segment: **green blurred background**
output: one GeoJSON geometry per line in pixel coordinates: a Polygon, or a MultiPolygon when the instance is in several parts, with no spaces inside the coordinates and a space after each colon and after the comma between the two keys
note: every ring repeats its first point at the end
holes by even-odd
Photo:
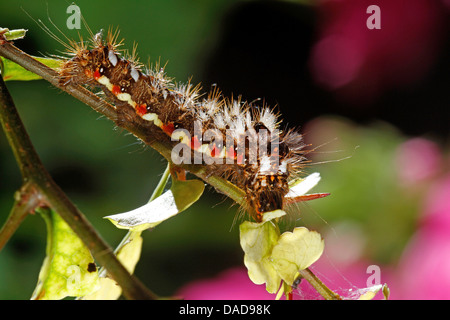
{"type": "MultiPolygon", "coordinates": [[[[332,196],[299,207],[300,214],[294,214],[287,224],[305,225],[323,232],[341,232],[337,226],[347,225],[363,235],[360,239],[366,259],[382,264],[395,263],[415,228],[426,182],[414,189],[406,188],[399,183],[395,163],[397,147],[410,136],[425,136],[445,147],[448,140],[448,127],[442,130],[425,126],[416,132],[398,122],[358,113],[357,119],[350,119],[352,112],[333,100],[329,93],[313,84],[305,66],[315,36],[316,16],[314,7],[304,5],[299,2],[209,0],[111,1],[77,1],[92,31],[111,26],[120,28],[120,34],[129,50],[136,41],[141,61],[168,61],[165,73],[179,81],[202,82],[206,89],[215,82],[227,94],[242,94],[245,99],[265,98],[271,105],[277,104],[289,124],[307,129],[306,140],[314,145],[327,144],[311,155],[313,164],[321,161],[326,163],[308,166],[306,172],[320,171],[322,178],[316,192],[331,192],[332,196]]],[[[111,246],[115,247],[126,233],[101,217],[134,209],[146,202],[165,168],[165,163],[160,155],[146,147],[80,102],[42,81],[7,83],[34,145],[50,173],[111,246]]],[[[159,295],[169,295],[190,281],[212,276],[225,269],[243,264],[237,225],[232,224],[238,208],[209,187],[199,202],[178,216],[143,234],[144,242],[142,257],[136,269],[137,276],[159,295]]],[[[40,267],[45,255],[46,231],[44,221],[38,216],[29,216],[0,254],[0,299],[28,299],[35,287],[40,267]]],[[[24,11],[52,28],[49,18],[70,38],[77,38],[77,32],[66,29],[68,1],[3,1],[0,5],[0,23],[1,27],[29,29],[26,38],[15,43],[20,48],[33,55],[58,54],[63,48],[34,23],[24,11]]],[[[1,133],[0,138],[0,223],[4,221],[13,203],[13,194],[21,185],[20,174],[6,140],[1,133]]],[[[439,75],[425,80],[426,88],[433,87],[427,83],[440,80],[439,75]]],[[[397,100],[388,95],[379,104],[397,100]]]]}

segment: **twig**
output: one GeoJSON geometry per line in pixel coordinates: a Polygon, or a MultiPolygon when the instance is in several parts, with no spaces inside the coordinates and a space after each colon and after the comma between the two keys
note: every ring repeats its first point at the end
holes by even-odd
{"type": "Polygon", "coordinates": [[[300,276],[309,282],[319,294],[327,300],[341,300],[342,298],[331,290],[308,268],[299,271],[300,276]]]}
{"type": "Polygon", "coordinates": [[[116,114],[113,106],[101,99],[93,93],[81,86],[72,84],[70,83],[64,86],[59,82],[60,76],[55,70],[48,67],[8,42],[6,42],[0,46],[0,55],[16,63],[26,69],[40,76],[54,86],[68,93],[89,106],[111,119],[115,119],[116,114]]]}
{"type": "Polygon", "coordinates": [[[41,201],[40,195],[36,191],[32,184],[26,182],[21,189],[15,193],[15,202],[5,223],[0,231],[0,252],[20,225],[27,215],[40,205],[41,201]]]}

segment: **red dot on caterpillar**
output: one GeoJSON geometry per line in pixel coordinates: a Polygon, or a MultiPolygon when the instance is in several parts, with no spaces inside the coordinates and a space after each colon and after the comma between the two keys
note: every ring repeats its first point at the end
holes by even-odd
{"type": "Polygon", "coordinates": [[[97,68],[94,73],[93,76],[95,80],[97,80],[102,76],[98,68],[97,68]]]}
{"type": "Polygon", "coordinates": [[[167,135],[171,136],[175,129],[174,124],[173,122],[168,122],[170,123],[164,124],[162,125],[161,128],[167,135]]]}
{"type": "Polygon", "coordinates": [[[214,143],[210,145],[210,153],[211,157],[218,157],[220,154],[222,150],[222,148],[215,143],[214,143]]]}
{"type": "Polygon", "coordinates": [[[193,136],[191,140],[191,146],[190,144],[191,149],[196,150],[198,150],[201,146],[201,144],[197,136],[193,136]]]}
{"type": "Polygon", "coordinates": [[[236,158],[237,160],[237,164],[244,164],[244,154],[240,153],[239,153],[236,158]]]}
{"type": "Polygon", "coordinates": [[[146,114],[147,112],[147,105],[145,104],[140,104],[136,106],[136,113],[140,116],[142,116],[146,114]]]}
{"type": "Polygon", "coordinates": [[[117,95],[121,93],[121,87],[118,85],[113,85],[112,88],[112,90],[111,90],[113,94],[117,96],[117,95]]]}
{"type": "Polygon", "coordinates": [[[226,157],[229,159],[235,159],[236,157],[236,153],[234,149],[234,146],[230,146],[229,148],[228,146],[226,153],[226,157]]]}

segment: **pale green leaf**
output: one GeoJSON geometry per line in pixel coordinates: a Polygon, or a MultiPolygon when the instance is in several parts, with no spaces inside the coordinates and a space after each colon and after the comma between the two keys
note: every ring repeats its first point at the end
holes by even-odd
{"type": "Polygon", "coordinates": [[[274,246],[277,242],[279,235],[279,231],[277,226],[270,222],[262,223],[257,223],[246,221],[240,225],[240,244],[245,254],[244,257],[244,263],[247,268],[249,277],[255,284],[266,284],[266,290],[271,293],[275,293],[278,289],[280,285],[281,279],[271,263],[270,258],[271,253],[274,246]]]}
{"type": "Polygon", "coordinates": [[[173,180],[173,184],[171,189],[147,204],[134,210],[127,212],[104,217],[108,219],[119,228],[140,231],[151,228],[183,211],[199,199],[204,190],[204,183],[199,180],[191,180],[183,181],[173,180]]]}
{"type": "Polygon", "coordinates": [[[205,186],[204,182],[195,179],[191,180],[182,180],[172,179],[172,183],[171,190],[173,193],[177,208],[180,212],[185,210],[198,200],[203,193],[205,186]]]}
{"type": "Polygon", "coordinates": [[[303,227],[297,227],[291,232],[285,232],[279,237],[278,242],[273,248],[271,256],[271,260],[274,267],[279,275],[287,284],[292,285],[299,270],[306,269],[320,257],[324,249],[324,242],[320,234],[303,227]]]}
{"type": "Polygon", "coordinates": [[[32,296],[32,299],[45,300],[52,300],[61,299],[68,296],[75,297],[86,295],[91,293],[99,288],[98,271],[93,258],[89,251],[84,244],[72,230],[57,213],[50,209],[39,209],[38,211],[44,219],[46,223],[48,232],[47,241],[46,257],[40,271],[38,283],[32,296]]]}
{"type": "Polygon", "coordinates": [[[24,38],[26,33],[29,30],[24,29],[20,29],[10,30],[8,28],[4,28],[0,27],[0,34],[3,34],[5,40],[9,41],[16,40],[24,38]]]}
{"type": "Polygon", "coordinates": [[[275,211],[265,212],[263,215],[262,222],[266,222],[283,216],[286,215],[286,212],[282,210],[273,210],[275,211]]]}
{"type": "Polygon", "coordinates": [[[117,300],[121,295],[122,291],[121,287],[117,283],[117,282],[112,279],[108,277],[99,277],[99,283],[100,289],[91,294],[82,297],[78,300],[117,300]]]}
{"type": "MultiPolygon", "coordinates": [[[[118,259],[127,270],[132,274],[133,274],[136,265],[140,258],[143,240],[141,236],[141,232],[137,232],[131,231],[129,235],[126,237],[125,242],[116,253],[118,259]]],[[[82,300],[117,300],[121,296],[122,290],[120,286],[113,279],[106,277],[100,277],[100,289],[89,295],[83,297],[82,300]]]]}

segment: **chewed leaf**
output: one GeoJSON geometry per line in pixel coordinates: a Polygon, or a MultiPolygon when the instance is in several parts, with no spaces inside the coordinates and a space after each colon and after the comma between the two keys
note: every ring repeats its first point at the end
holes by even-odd
{"type": "Polygon", "coordinates": [[[47,242],[46,257],[40,271],[38,283],[32,296],[32,299],[41,300],[52,300],[61,299],[68,296],[74,297],[83,296],[92,292],[99,288],[98,272],[94,260],[89,251],[78,237],[59,215],[50,209],[38,209],[46,223],[48,232],[47,242]]]}
{"type": "MultiPolygon", "coordinates": [[[[139,232],[131,232],[129,237],[125,240],[127,241],[120,249],[116,254],[118,259],[127,270],[132,274],[139,259],[141,254],[142,244],[143,240],[139,232]]],[[[120,286],[113,279],[106,277],[100,277],[100,289],[92,294],[83,297],[82,300],[117,300],[121,296],[122,290],[120,286]]]]}
{"type": "Polygon", "coordinates": [[[26,33],[29,30],[24,29],[20,29],[10,30],[7,28],[1,28],[0,26],[0,34],[2,34],[5,40],[9,41],[16,40],[24,38],[26,33]]]}
{"type": "Polygon", "coordinates": [[[320,257],[324,249],[324,242],[320,234],[303,227],[297,227],[291,232],[285,232],[280,236],[277,244],[273,248],[271,256],[271,260],[274,267],[280,276],[287,284],[292,285],[299,270],[306,269],[320,257]]]}
{"type": "Polygon", "coordinates": [[[204,183],[199,180],[191,180],[183,181],[173,180],[172,188],[154,200],[143,206],[131,211],[104,217],[108,219],[119,228],[126,229],[130,229],[136,231],[143,230],[154,227],[160,223],[177,214],[183,211],[199,199],[204,190],[204,183]]]}
{"type": "MultiPolygon", "coordinates": [[[[15,63],[3,57],[0,57],[0,65],[2,70],[2,74],[5,81],[14,81],[12,80],[23,81],[38,80],[42,78],[36,74],[29,71],[15,63]]],[[[47,66],[51,68],[56,69],[60,67],[62,63],[62,60],[48,58],[36,57],[32,57],[47,66]]]]}
{"type": "Polygon", "coordinates": [[[292,181],[289,185],[290,189],[289,192],[284,196],[287,198],[292,198],[300,196],[305,194],[310,190],[317,185],[321,178],[319,173],[313,173],[303,179],[299,179],[292,181]]]}
{"type": "Polygon", "coordinates": [[[278,229],[272,222],[260,223],[255,223],[247,221],[240,225],[240,244],[245,254],[244,259],[244,263],[248,270],[249,278],[256,284],[262,284],[266,283],[266,288],[268,292],[275,293],[278,289],[280,285],[281,279],[271,263],[270,258],[271,253],[274,246],[278,241],[279,233],[278,229]]]}

